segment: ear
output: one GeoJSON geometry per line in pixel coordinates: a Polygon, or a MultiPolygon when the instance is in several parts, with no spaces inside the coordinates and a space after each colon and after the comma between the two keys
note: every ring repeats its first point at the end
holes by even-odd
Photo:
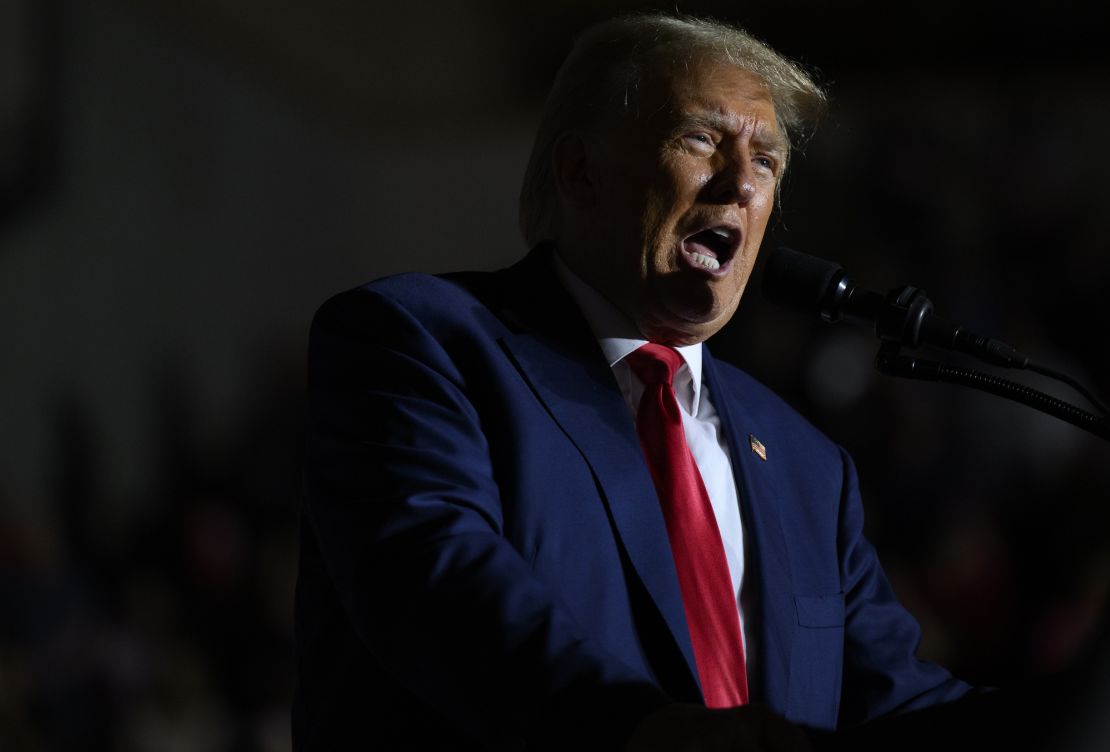
{"type": "Polygon", "coordinates": [[[556,188],[561,201],[567,206],[586,210],[596,202],[596,172],[591,157],[591,151],[585,135],[577,130],[565,131],[557,137],[552,153],[552,165],[556,188]]]}

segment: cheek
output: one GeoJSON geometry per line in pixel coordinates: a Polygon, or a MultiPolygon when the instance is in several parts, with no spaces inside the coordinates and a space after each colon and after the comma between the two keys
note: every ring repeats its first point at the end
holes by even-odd
{"type": "Polygon", "coordinates": [[[774,192],[772,188],[771,190],[759,193],[752,201],[750,205],[752,216],[758,225],[758,229],[762,231],[774,207],[774,192]]]}
{"type": "Polygon", "coordinates": [[[700,173],[695,170],[676,170],[667,170],[656,183],[644,215],[645,228],[651,233],[658,253],[666,255],[673,265],[678,262],[671,257],[678,225],[686,212],[697,203],[697,197],[709,178],[707,174],[700,173]]]}
{"type": "Polygon", "coordinates": [[[647,255],[654,256],[657,263],[669,255],[669,244],[670,232],[673,221],[672,213],[674,205],[673,199],[668,196],[654,193],[644,207],[641,220],[643,246],[647,255]]]}

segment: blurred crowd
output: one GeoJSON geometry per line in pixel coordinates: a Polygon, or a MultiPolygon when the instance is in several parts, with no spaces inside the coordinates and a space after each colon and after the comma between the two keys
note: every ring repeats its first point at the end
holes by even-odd
{"type": "Polygon", "coordinates": [[[80,404],[62,398],[51,417],[56,487],[53,498],[34,500],[41,513],[0,519],[0,749],[13,752],[96,750],[245,750],[276,752],[289,749],[289,707],[293,684],[291,605],[295,579],[301,412],[300,376],[277,363],[259,373],[257,403],[224,453],[217,455],[194,441],[189,385],[166,373],[159,380],[157,451],[163,459],[157,486],[147,498],[123,500],[104,497],[94,430],[80,404]]]}
{"type": "MultiPolygon", "coordinates": [[[[284,752],[289,749],[289,706],[295,684],[291,615],[296,572],[306,321],[280,318],[333,285],[337,269],[376,270],[426,262],[392,252],[415,242],[411,223],[387,224],[438,201],[436,222],[478,229],[436,247],[459,267],[488,267],[493,238],[512,237],[511,199],[477,210],[467,202],[514,195],[529,138],[516,131],[528,107],[512,102],[480,122],[489,135],[457,149],[448,128],[396,133],[392,116],[363,141],[343,139],[239,71],[118,2],[53,2],[83,20],[66,26],[69,57],[58,63],[70,97],[52,122],[63,132],[40,171],[67,164],[69,181],[32,181],[8,192],[0,219],[0,267],[19,271],[36,252],[52,285],[72,258],[125,278],[103,298],[157,327],[189,326],[195,343],[226,356],[224,344],[250,328],[228,326],[225,339],[208,336],[223,321],[273,326],[274,341],[292,342],[246,369],[247,393],[215,445],[196,406],[202,362],[164,366],[161,351],[122,357],[120,370],[146,359],[151,415],[142,461],[157,458],[138,486],[108,483],[103,418],[80,389],[58,391],[44,415],[49,481],[39,496],[24,498],[0,476],[0,752],[284,752]],[[19,192],[34,189],[42,216],[41,242],[22,247],[3,234],[37,207],[19,192]],[[484,150],[521,143],[519,166],[505,155],[483,159],[484,150]],[[479,167],[506,174],[473,190],[479,167]],[[180,288],[161,310],[143,306],[180,288]],[[326,269],[331,250],[350,257],[326,269]]],[[[1002,39],[1009,58],[926,74],[904,64],[888,81],[886,63],[844,53],[843,80],[831,81],[833,114],[791,169],[774,235],[767,240],[838,260],[864,286],[884,291],[902,283],[923,286],[941,314],[1014,345],[1110,397],[1110,360],[1103,297],[1110,284],[1106,66],[1015,66],[1028,51],[1002,39]]],[[[874,373],[875,340],[859,329],[806,321],[759,299],[758,272],[739,314],[711,346],[782,393],[856,458],[870,532],[901,599],[923,623],[922,653],[974,682],[1001,685],[1089,664],[1105,653],[1110,602],[1110,446],[1078,429],[1019,404],[950,385],[900,381],[874,373]]],[[[31,341],[66,316],[90,316],[54,289],[32,296],[59,317],[0,321],[31,341]]],[[[1076,393],[1027,374],[1006,374],[1087,407],[1076,393]]],[[[35,432],[0,415],[0,428],[10,445],[35,432]]],[[[57,383],[78,385],[92,356],[84,353],[57,383]]],[[[92,342],[94,357],[133,333],[92,342]]],[[[0,377],[22,366],[2,355],[0,377]]]]}

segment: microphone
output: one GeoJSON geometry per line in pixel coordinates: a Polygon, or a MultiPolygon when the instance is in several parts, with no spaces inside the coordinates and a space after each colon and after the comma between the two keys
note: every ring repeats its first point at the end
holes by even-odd
{"type": "Polygon", "coordinates": [[[838,263],[802,253],[786,247],[778,247],[771,251],[764,270],[762,291],[766,298],[783,306],[833,322],[848,319],[873,326],[875,335],[885,341],[911,347],[927,344],[972,355],[999,366],[1026,368],[1029,358],[1000,340],[980,336],[957,324],[934,314],[932,304],[922,290],[909,286],[895,288],[885,295],[859,287],[838,263]]]}

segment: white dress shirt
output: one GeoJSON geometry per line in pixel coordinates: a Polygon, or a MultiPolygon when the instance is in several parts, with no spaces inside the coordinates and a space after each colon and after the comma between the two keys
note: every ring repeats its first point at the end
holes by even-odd
{"type": "MultiPolygon", "coordinates": [[[[684,360],[674,378],[674,390],[680,409],[686,439],[708,493],[724,548],[740,618],[742,639],[747,643],[741,597],[745,564],[743,532],[737,490],[728,449],[709,391],[702,381],[702,344],[675,348],[684,360]]],[[[634,420],[644,387],[623,358],[648,342],[625,315],[599,293],[574,274],[555,252],[553,256],[557,274],[587,320],[612,370],[634,420]]],[[[751,656],[746,656],[749,675],[751,671],[751,656]]]]}

